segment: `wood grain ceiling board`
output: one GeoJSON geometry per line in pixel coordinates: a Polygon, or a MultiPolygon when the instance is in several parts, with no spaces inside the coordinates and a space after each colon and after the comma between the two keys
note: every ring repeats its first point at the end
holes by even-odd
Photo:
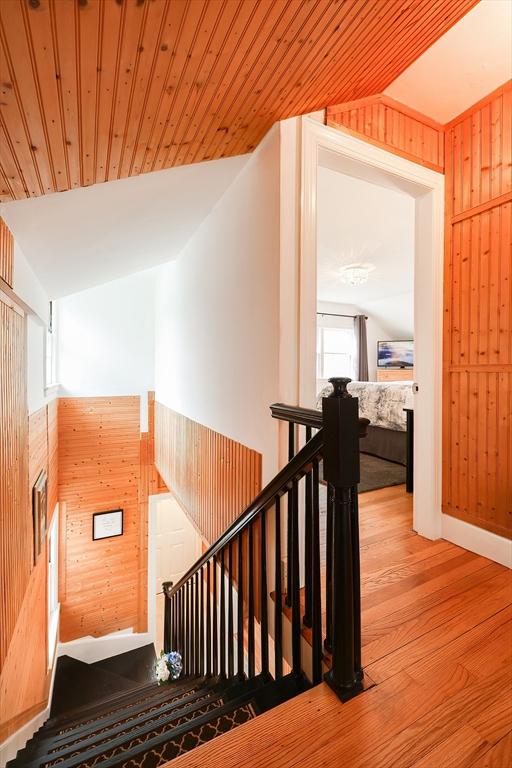
{"type": "Polygon", "coordinates": [[[476,4],[477,0],[3,0],[0,6],[0,195],[6,201],[50,193],[171,167],[250,152],[276,120],[382,92],[409,65],[476,4]]]}

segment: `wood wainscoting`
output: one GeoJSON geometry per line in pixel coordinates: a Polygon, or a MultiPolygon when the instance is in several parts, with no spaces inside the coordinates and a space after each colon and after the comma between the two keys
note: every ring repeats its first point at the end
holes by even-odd
{"type": "Polygon", "coordinates": [[[157,469],[200,533],[209,543],[213,543],[256,496],[261,489],[262,475],[262,458],[261,454],[172,410],[156,401],[155,422],[155,461],[157,469]]]}
{"type": "Polygon", "coordinates": [[[446,129],[446,204],[443,390],[444,403],[443,432],[443,512],[502,536],[512,537],[512,247],[511,239],[512,187],[512,86],[509,82],[451,122],[446,129]]]}
{"type": "Polygon", "coordinates": [[[422,114],[384,95],[379,95],[326,108],[326,124],[335,128],[340,128],[354,135],[394,153],[439,172],[444,171],[444,127],[422,114]]]}

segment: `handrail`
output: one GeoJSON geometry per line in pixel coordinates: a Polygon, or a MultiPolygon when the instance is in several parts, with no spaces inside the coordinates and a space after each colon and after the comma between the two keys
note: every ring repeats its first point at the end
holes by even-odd
{"type": "MultiPolygon", "coordinates": [[[[292,406],[280,403],[275,403],[270,406],[271,413],[273,418],[299,425],[314,428],[321,428],[323,424],[323,416],[321,411],[299,406],[292,406]]],[[[367,432],[367,428],[370,423],[369,419],[363,417],[359,417],[359,438],[366,437],[367,432]]]]}
{"type": "MultiPolygon", "coordinates": [[[[171,597],[181,589],[195,573],[215,555],[221,551],[255,520],[259,514],[275,501],[276,496],[282,494],[293,481],[303,475],[313,460],[320,452],[323,446],[323,431],[321,428],[298,452],[288,463],[265,487],[244,511],[191,567],[180,580],[167,591],[167,596],[171,597]]],[[[323,414],[319,413],[321,423],[323,414]]]]}

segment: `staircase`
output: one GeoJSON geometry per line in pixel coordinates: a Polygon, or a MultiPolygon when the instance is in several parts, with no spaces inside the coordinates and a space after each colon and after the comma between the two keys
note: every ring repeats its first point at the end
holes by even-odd
{"type": "Polygon", "coordinates": [[[164,584],[165,604],[164,651],[179,650],[183,660],[183,677],[177,682],[158,685],[150,676],[155,657],[134,664],[128,654],[88,665],[64,659],[61,664],[69,679],[57,683],[51,717],[18,754],[8,768],[111,768],[156,768],[325,680],[343,701],[363,690],[361,659],[359,557],[357,486],[359,479],[359,442],[369,421],[358,418],[358,403],[346,390],[347,379],[331,379],[334,393],[323,401],[323,412],[281,405],[271,406],[273,417],[288,423],[289,462],[176,585],[164,584]],[[327,535],[325,575],[321,570],[319,494],[320,482],[327,483],[327,535]],[[307,628],[310,643],[303,642],[303,628],[307,628]],[[322,604],[327,616],[322,621],[322,604]]]}

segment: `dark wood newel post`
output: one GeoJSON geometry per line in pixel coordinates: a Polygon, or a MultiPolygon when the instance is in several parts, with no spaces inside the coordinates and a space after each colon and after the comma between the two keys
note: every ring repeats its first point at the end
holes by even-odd
{"type": "Polygon", "coordinates": [[[333,511],[332,550],[332,661],[331,668],[325,677],[326,681],[343,701],[362,691],[360,608],[360,580],[357,487],[360,477],[358,399],[351,396],[347,389],[350,378],[332,378],[333,393],[322,402],[324,442],[324,478],[328,484],[328,491],[333,511]]]}
{"type": "Polygon", "coordinates": [[[164,640],[163,644],[165,653],[173,650],[173,633],[175,630],[172,619],[172,602],[169,594],[173,584],[170,580],[162,583],[162,589],[164,596],[164,640]]]}

